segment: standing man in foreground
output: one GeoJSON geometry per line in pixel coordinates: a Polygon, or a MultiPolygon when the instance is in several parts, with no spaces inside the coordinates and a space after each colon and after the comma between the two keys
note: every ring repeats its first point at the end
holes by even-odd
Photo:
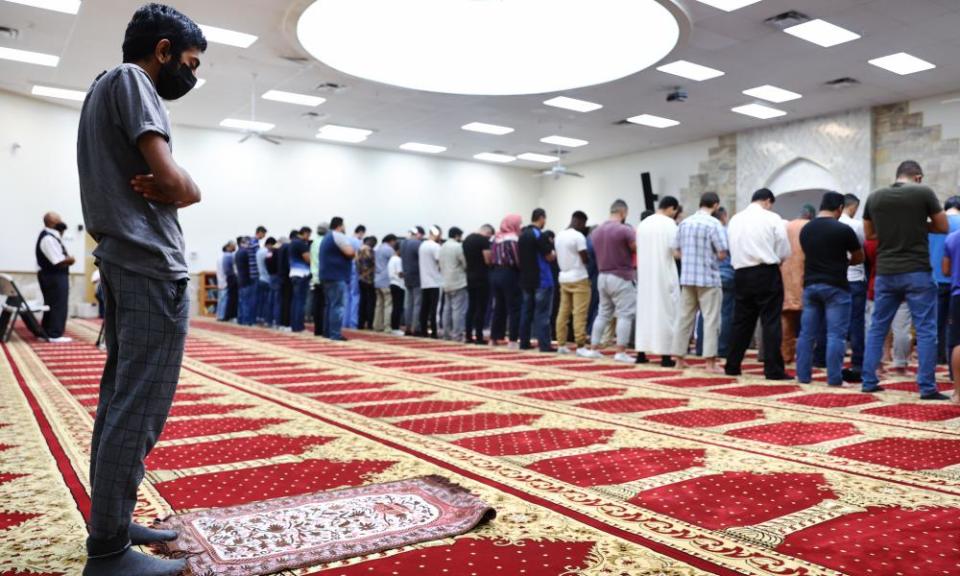
{"type": "Polygon", "coordinates": [[[916,329],[919,366],[917,381],[922,400],[946,400],[950,398],[938,391],[935,379],[937,355],[937,286],[933,278],[929,256],[928,232],[945,233],[949,230],[948,220],[933,190],[922,185],[923,173],[919,163],[907,161],[898,166],[896,182],[892,186],[876,191],[868,198],[863,215],[865,235],[869,239],[876,238],[878,242],[874,316],[868,333],[864,360],[862,392],[882,392],[877,375],[877,368],[882,356],[883,343],[897,309],[904,301],[908,305],[916,329]]]}
{"type": "Polygon", "coordinates": [[[773,193],[764,187],[753,194],[751,204],[732,218],[728,227],[729,243],[735,275],[736,299],[732,340],[724,369],[727,375],[740,376],[743,359],[752,338],[758,317],[762,324],[765,378],[769,380],[785,380],[789,378],[785,371],[781,349],[782,337],[781,316],[784,294],[780,264],[791,252],[784,221],[772,210],[775,200],[773,193]]]}
{"type": "Polygon", "coordinates": [[[187,173],[172,160],[170,124],[161,99],[176,100],[196,86],[196,72],[207,43],[198,25],[168,5],[149,4],[137,10],[127,28],[123,44],[123,64],[97,77],[86,96],[79,123],[77,158],[82,205],[86,227],[99,244],[94,252],[100,269],[106,306],[105,329],[107,360],[102,377],[92,443],[90,472],[91,502],[85,576],[127,575],[148,576],[173,576],[185,568],[184,560],[165,560],[147,556],[130,548],[134,545],[176,539],[177,533],[153,530],[132,522],[138,487],[144,476],[144,460],[163,431],[179,378],[189,314],[188,274],[177,210],[200,202],[200,190],[187,173]]]}
{"type": "Polygon", "coordinates": [[[68,312],[69,292],[69,269],[75,262],[75,258],[69,255],[62,241],[60,229],[66,229],[58,213],[50,212],[43,217],[44,227],[39,236],[36,247],[36,256],[38,267],[38,279],[45,305],[50,309],[43,314],[42,325],[49,342],[56,343],[67,343],[73,340],[64,335],[68,312]]]}

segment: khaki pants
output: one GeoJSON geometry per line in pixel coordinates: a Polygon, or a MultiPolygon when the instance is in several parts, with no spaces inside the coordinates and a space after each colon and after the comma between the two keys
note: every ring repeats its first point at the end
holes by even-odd
{"type": "Polygon", "coordinates": [[[373,331],[390,331],[390,324],[393,306],[391,290],[388,286],[387,288],[380,288],[376,289],[376,301],[373,326],[373,331]]]}
{"type": "Polygon", "coordinates": [[[794,361],[796,355],[797,337],[801,323],[802,314],[802,310],[784,310],[781,315],[782,327],[782,338],[781,351],[785,363],[790,363],[794,361]]]}
{"type": "Polygon", "coordinates": [[[560,301],[559,310],[556,322],[556,332],[559,346],[566,346],[571,313],[573,318],[574,339],[578,347],[585,347],[589,342],[586,327],[591,295],[591,286],[588,278],[577,282],[560,284],[560,301]]]}
{"type": "Polygon", "coordinates": [[[679,357],[687,356],[691,336],[696,322],[696,317],[699,309],[703,317],[703,341],[702,354],[704,358],[715,358],[718,353],[718,346],[721,322],[721,312],[723,296],[721,287],[710,287],[682,286],[680,301],[678,330],[675,332],[673,348],[679,357]]]}

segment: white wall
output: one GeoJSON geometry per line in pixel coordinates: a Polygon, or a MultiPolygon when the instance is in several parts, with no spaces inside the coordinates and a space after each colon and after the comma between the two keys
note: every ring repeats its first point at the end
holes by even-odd
{"type": "Polygon", "coordinates": [[[940,125],[942,129],[942,138],[947,139],[960,138],[960,91],[930,98],[910,101],[910,112],[920,112],[924,114],[924,126],[940,125]]]}
{"type": "MultiPolygon", "coordinates": [[[[350,228],[362,222],[371,234],[400,233],[414,225],[458,226],[469,231],[488,221],[496,225],[508,210],[528,214],[536,205],[541,185],[527,170],[360,148],[287,140],[281,147],[253,139],[240,146],[238,133],[174,126],[174,158],[188,170],[203,190],[204,202],[181,212],[180,217],[187,243],[188,261],[193,272],[212,269],[221,245],[231,237],[252,233],[257,225],[266,225],[272,234],[285,235],[290,229],[342,216],[350,228]]],[[[0,222],[0,271],[34,271],[34,245],[44,211],[57,210],[71,227],[82,222],[75,161],[77,111],[0,91],[0,222]]],[[[83,245],[82,235],[74,232],[73,252],[80,255],[83,245]]]]}
{"type": "MultiPolygon", "coordinates": [[[[679,196],[681,190],[689,187],[689,178],[699,172],[699,164],[708,159],[708,150],[718,145],[718,137],[627,155],[573,165],[571,169],[584,174],[584,179],[565,177],[558,180],[544,179],[540,203],[548,212],[548,227],[560,230],[567,225],[571,212],[582,209],[589,216],[591,224],[600,223],[608,217],[610,204],[619,197],[627,202],[630,208],[629,223],[636,223],[644,208],[641,173],[650,171],[655,194],[679,196]]],[[[693,210],[696,206],[686,206],[687,211],[693,210]]]]}

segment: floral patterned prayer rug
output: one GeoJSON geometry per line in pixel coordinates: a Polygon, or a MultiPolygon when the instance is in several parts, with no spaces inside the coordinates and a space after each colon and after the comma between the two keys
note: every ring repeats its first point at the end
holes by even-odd
{"type": "Polygon", "coordinates": [[[263,501],[226,508],[214,509],[171,516],[159,523],[159,527],[179,531],[181,536],[163,551],[175,557],[185,557],[194,576],[252,576],[315,565],[460,535],[495,517],[495,510],[463,488],[437,475],[399,481],[263,501]]]}

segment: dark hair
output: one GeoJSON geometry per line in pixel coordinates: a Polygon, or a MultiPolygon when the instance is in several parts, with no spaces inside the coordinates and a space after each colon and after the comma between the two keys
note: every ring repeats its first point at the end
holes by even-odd
{"type": "Polygon", "coordinates": [[[829,191],[823,194],[820,206],[820,211],[825,211],[834,212],[841,209],[844,205],[845,201],[845,197],[840,193],[833,191],[829,191]]]}
{"type": "Polygon", "coordinates": [[[537,208],[533,210],[531,217],[531,222],[536,222],[542,218],[546,218],[546,211],[541,208],[537,208]]]}
{"type": "Polygon", "coordinates": [[[897,169],[896,178],[923,176],[923,170],[917,161],[909,160],[901,163],[897,169]]]}
{"type": "Polygon", "coordinates": [[[463,230],[458,227],[454,226],[449,229],[448,234],[448,238],[459,238],[463,236],[463,230]]]}
{"type": "Polygon", "coordinates": [[[236,242],[238,246],[238,247],[243,245],[244,244],[245,236],[239,236],[236,238],[236,242]]]}
{"type": "Polygon", "coordinates": [[[418,225],[414,227],[419,235],[425,235],[426,232],[422,226],[421,226],[418,225]]]}
{"type": "Polygon", "coordinates": [[[955,209],[960,209],[960,196],[955,195],[950,197],[945,201],[944,206],[944,210],[955,209]]]}
{"type": "Polygon", "coordinates": [[[652,210],[644,210],[641,214],[641,222],[643,221],[650,216],[652,216],[655,212],[652,210]]]}
{"type": "Polygon", "coordinates": [[[302,234],[312,234],[312,228],[308,226],[304,226],[300,228],[299,233],[302,234]]]}
{"type": "Polygon", "coordinates": [[[553,242],[555,239],[555,232],[552,230],[547,230],[543,231],[542,236],[548,240],[548,241],[553,242]]]}
{"type": "Polygon", "coordinates": [[[363,239],[363,243],[371,247],[375,247],[377,245],[378,241],[377,237],[371,235],[363,239]]]}
{"type": "Polygon", "coordinates": [[[482,230],[489,232],[493,235],[496,231],[496,229],[490,224],[484,224],[479,228],[482,230]]]}
{"type": "Polygon", "coordinates": [[[344,222],[342,217],[333,217],[330,222],[330,230],[335,230],[343,226],[344,222]]]}
{"type": "Polygon", "coordinates": [[[671,208],[675,208],[679,209],[680,205],[678,199],[672,196],[667,195],[663,197],[659,202],[658,209],[663,210],[671,208]]]}
{"type": "Polygon", "coordinates": [[[127,27],[122,47],[124,64],[141,60],[152,54],[159,42],[165,38],[171,43],[171,55],[177,61],[185,49],[196,48],[203,52],[207,49],[207,42],[200,27],[188,17],[170,6],[154,3],[150,3],[139,8],[134,14],[127,27]]]}
{"type": "Polygon", "coordinates": [[[766,201],[770,201],[771,203],[775,203],[776,199],[772,191],[766,188],[761,188],[752,194],[751,202],[766,201]]]}
{"type": "Polygon", "coordinates": [[[394,242],[398,239],[396,234],[387,234],[387,235],[383,237],[383,243],[385,244],[388,242],[394,242]]]}
{"type": "Polygon", "coordinates": [[[356,227],[354,231],[355,234],[362,233],[366,233],[366,229],[367,230],[365,226],[361,224],[356,227]]]}
{"type": "Polygon", "coordinates": [[[572,219],[577,220],[582,220],[585,224],[588,220],[588,217],[586,213],[578,210],[579,211],[575,211],[572,215],[572,219]]]}
{"type": "Polygon", "coordinates": [[[724,206],[720,206],[715,210],[715,214],[718,215],[726,214],[727,210],[724,206]]]}
{"type": "Polygon", "coordinates": [[[267,228],[261,225],[262,226],[258,226],[255,231],[257,233],[262,233],[266,234],[267,232],[267,228]]]}
{"type": "Polygon", "coordinates": [[[844,206],[847,207],[860,204],[859,198],[853,194],[849,193],[844,195],[844,206]]]}
{"type": "Polygon", "coordinates": [[[265,246],[270,246],[275,245],[277,241],[274,237],[268,237],[265,242],[265,246]]]}
{"type": "Polygon", "coordinates": [[[287,237],[291,240],[299,234],[299,231],[296,229],[292,229],[287,237]]]}
{"type": "Polygon", "coordinates": [[[815,217],[817,211],[815,207],[811,204],[807,203],[802,206],[800,212],[799,217],[811,220],[815,217]]]}
{"type": "Polygon", "coordinates": [[[718,194],[711,192],[706,192],[701,197],[699,206],[702,208],[712,208],[718,205],[720,201],[718,194]]]}

